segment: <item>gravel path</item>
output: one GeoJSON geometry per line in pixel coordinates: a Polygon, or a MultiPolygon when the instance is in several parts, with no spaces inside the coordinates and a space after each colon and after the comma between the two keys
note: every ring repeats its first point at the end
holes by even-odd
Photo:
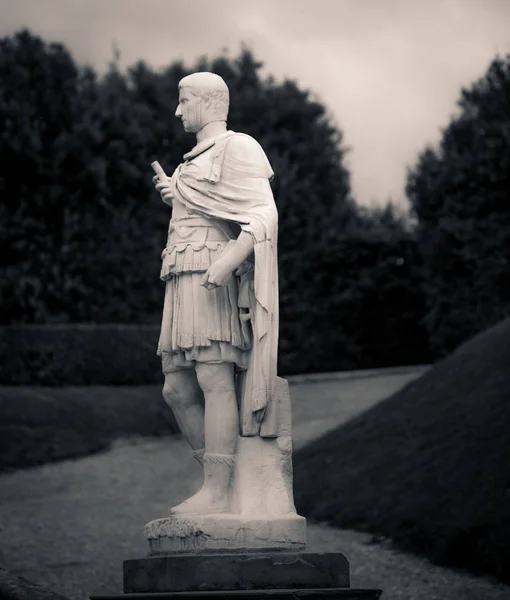
{"type": "MultiPolygon", "coordinates": [[[[182,439],[163,439],[122,441],[103,454],[0,476],[0,565],[10,571],[66,595],[72,600],[84,600],[91,594],[114,594],[122,591],[122,560],[147,555],[148,546],[142,534],[143,525],[148,521],[166,514],[169,507],[195,491],[200,482],[200,471],[182,439]]],[[[370,536],[349,531],[340,531],[318,525],[308,525],[308,551],[344,552],[350,561],[353,587],[381,587],[387,600],[509,600],[510,588],[436,567],[421,559],[402,554],[389,547],[370,544],[370,536]]],[[[336,381],[303,382],[292,386],[295,425],[294,442],[299,447],[392,393],[418,374],[407,374],[336,381]]]]}

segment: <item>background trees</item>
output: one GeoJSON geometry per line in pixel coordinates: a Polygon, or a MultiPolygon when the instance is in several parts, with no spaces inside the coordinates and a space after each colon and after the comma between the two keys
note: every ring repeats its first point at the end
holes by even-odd
{"type": "Polygon", "coordinates": [[[425,270],[424,286],[428,308],[426,320],[434,356],[442,356],[453,350],[458,344],[508,315],[510,308],[510,57],[494,59],[483,77],[462,92],[458,105],[460,112],[444,131],[438,149],[427,148],[421,155],[416,166],[409,172],[407,191],[413,211],[418,220],[417,239],[425,270]]]}

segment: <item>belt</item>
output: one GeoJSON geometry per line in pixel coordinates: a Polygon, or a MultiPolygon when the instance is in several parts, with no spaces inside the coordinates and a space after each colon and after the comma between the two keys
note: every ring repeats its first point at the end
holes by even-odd
{"type": "Polygon", "coordinates": [[[192,216],[188,217],[183,217],[175,219],[171,219],[171,227],[175,225],[188,227],[186,226],[195,227],[199,226],[206,227],[214,227],[215,225],[212,220],[205,217],[199,216],[192,216]]]}
{"type": "Polygon", "coordinates": [[[168,234],[168,243],[177,243],[180,241],[192,240],[197,242],[206,240],[211,241],[223,241],[227,242],[232,238],[219,221],[200,216],[192,216],[192,217],[173,219],[171,220],[168,234]],[[178,239],[170,235],[175,232],[178,239]]]}

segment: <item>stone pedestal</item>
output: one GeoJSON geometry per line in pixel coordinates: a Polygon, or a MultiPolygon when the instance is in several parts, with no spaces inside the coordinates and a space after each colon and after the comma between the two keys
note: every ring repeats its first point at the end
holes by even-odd
{"type": "Polygon", "coordinates": [[[145,535],[149,542],[150,555],[212,552],[249,553],[265,551],[300,551],[305,549],[306,541],[306,519],[295,514],[269,518],[249,518],[234,514],[222,514],[218,515],[206,515],[172,516],[155,520],[145,526],[145,535]]]}
{"type": "Polygon", "coordinates": [[[327,589],[292,589],[286,590],[280,589],[224,591],[194,592],[173,592],[152,594],[148,593],[136,593],[119,596],[91,596],[89,600],[216,600],[222,600],[226,598],[234,600],[249,600],[261,598],[273,598],[279,600],[294,600],[298,599],[317,600],[378,600],[383,591],[375,589],[329,588],[327,589]]]}
{"type": "Polygon", "coordinates": [[[124,561],[124,593],[190,592],[313,588],[349,588],[349,567],[346,558],[340,553],[323,554],[301,553],[267,553],[251,554],[185,554],[169,556],[160,556],[124,561]]]}

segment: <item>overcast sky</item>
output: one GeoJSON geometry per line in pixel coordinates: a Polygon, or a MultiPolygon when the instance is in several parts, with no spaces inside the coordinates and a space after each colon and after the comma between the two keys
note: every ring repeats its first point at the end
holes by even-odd
{"type": "Polygon", "coordinates": [[[404,190],[406,166],[412,165],[426,143],[437,142],[441,130],[454,112],[461,87],[482,76],[495,54],[510,54],[510,0],[0,0],[0,36],[8,35],[25,26],[48,41],[63,41],[79,62],[91,64],[102,71],[111,59],[114,44],[121,51],[121,66],[129,66],[141,58],[156,68],[179,58],[190,64],[200,55],[216,55],[226,48],[232,56],[237,54],[244,41],[265,64],[266,71],[277,78],[290,77],[319,96],[344,134],[344,142],[351,150],[348,158],[354,196],[362,204],[383,203],[390,197],[405,204],[404,190]]]}

